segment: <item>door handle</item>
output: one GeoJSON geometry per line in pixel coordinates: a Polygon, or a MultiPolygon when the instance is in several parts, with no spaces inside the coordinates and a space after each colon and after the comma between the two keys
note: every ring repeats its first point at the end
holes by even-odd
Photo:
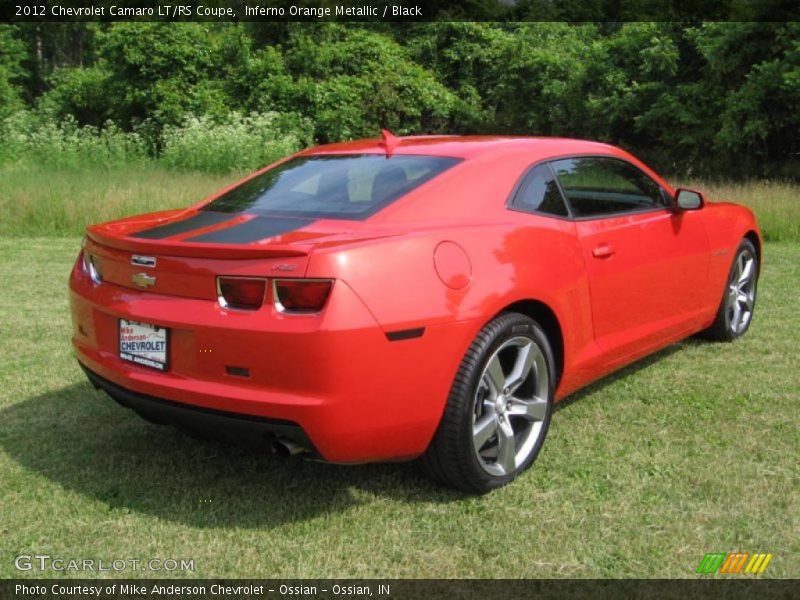
{"type": "Polygon", "coordinates": [[[595,258],[602,258],[600,259],[608,258],[614,255],[616,251],[613,246],[607,243],[601,243],[592,250],[592,253],[595,258]]]}

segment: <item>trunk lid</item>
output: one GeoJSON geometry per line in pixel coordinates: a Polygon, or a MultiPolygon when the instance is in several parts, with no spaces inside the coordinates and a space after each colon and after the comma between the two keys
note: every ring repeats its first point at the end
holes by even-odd
{"type": "Polygon", "coordinates": [[[378,232],[360,222],[336,220],[315,220],[283,217],[273,218],[247,214],[231,214],[192,210],[178,210],[150,214],[92,226],[87,229],[86,252],[99,259],[103,281],[127,288],[173,296],[217,300],[216,279],[218,275],[249,277],[303,277],[306,272],[311,251],[320,241],[344,243],[393,235],[388,232],[378,232]]]}

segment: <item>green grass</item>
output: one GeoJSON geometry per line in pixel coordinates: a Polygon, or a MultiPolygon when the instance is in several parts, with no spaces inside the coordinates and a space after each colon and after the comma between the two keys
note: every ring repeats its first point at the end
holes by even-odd
{"type": "Polygon", "coordinates": [[[745,205],[751,208],[755,214],[765,239],[769,241],[800,241],[800,184],[786,181],[757,181],[745,183],[707,183],[700,181],[679,182],[678,185],[705,191],[708,198],[715,201],[728,201],[745,205]]]}
{"type": "Polygon", "coordinates": [[[800,430],[797,425],[800,378],[797,367],[800,350],[800,247],[787,244],[767,244],[756,319],[748,336],[732,344],[713,344],[692,340],[677,344],[571,397],[557,410],[544,450],[534,467],[513,484],[485,497],[466,497],[429,483],[409,464],[342,467],[298,460],[288,461],[210,442],[198,442],[171,429],[148,424],[90,387],[77,367],[70,350],[66,281],[80,238],[21,238],[0,240],[0,554],[0,577],[14,577],[13,557],[21,553],[96,559],[171,557],[195,559],[197,577],[692,577],[705,552],[749,551],[774,553],[765,577],[800,577],[800,430]]]}
{"type": "Polygon", "coordinates": [[[189,206],[238,178],[238,175],[216,176],[203,173],[172,171],[153,165],[140,164],[123,167],[83,167],[55,169],[37,165],[17,165],[0,167],[0,236],[16,236],[81,235],[87,225],[141,213],[189,206]]]}
{"type": "MultiPolygon", "coordinates": [[[[57,168],[22,163],[0,167],[0,236],[81,235],[86,225],[146,212],[188,206],[240,177],[239,173],[220,176],[197,172],[174,171],[152,164],[133,164],[126,166],[57,168]]],[[[728,200],[749,206],[754,210],[766,239],[770,241],[800,241],[800,184],[776,181],[755,181],[747,183],[711,183],[699,181],[671,179],[688,187],[704,190],[710,200],[728,200]]]]}

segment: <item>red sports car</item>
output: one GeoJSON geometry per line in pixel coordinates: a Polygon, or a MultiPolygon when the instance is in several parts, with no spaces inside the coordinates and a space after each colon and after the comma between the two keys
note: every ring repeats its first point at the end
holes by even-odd
{"type": "Polygon", "coordinates": [[[752,212],[735,204],[706,202],[699,192],[674,188],[630,154],[606,144],[571,139],[431,136],[397,138],[386,132],[381,139],[327,145],[306,150],[259,171],[190,208],[166,211],[90,226],[70,280],[73,340],[79,362],[93,384],[146,418],[194,432],[265,443],[283,454],[307,453],[338,464],[418,458],[438,481],[482,493],[508,482],[531,464],[542,447],[555,401],[626,364],[699,331],[716,340],[732,340],[744,334],[752,321],[762,245],[752,212]]]}

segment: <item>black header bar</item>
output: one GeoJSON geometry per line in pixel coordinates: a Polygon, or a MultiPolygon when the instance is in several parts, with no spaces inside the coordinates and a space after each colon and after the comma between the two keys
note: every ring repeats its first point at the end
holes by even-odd
{"type": "Polygon", "coordinates": [[[628,22],[640,21],[666,21],[689,22],[712,21],[759,21],[780,22],[800,20],[800,4],[795,0],[698,0],[691,2],[683,0],[474,0],[467,2],[459,0],[81,0],[5,0],[0,3],[0,22],[141,21],[178,22],[183,21],[231,22],[250,21],[277,22],[300,21],[312,22],[329,21],[358,22],[500,21],[628,22]]]}

